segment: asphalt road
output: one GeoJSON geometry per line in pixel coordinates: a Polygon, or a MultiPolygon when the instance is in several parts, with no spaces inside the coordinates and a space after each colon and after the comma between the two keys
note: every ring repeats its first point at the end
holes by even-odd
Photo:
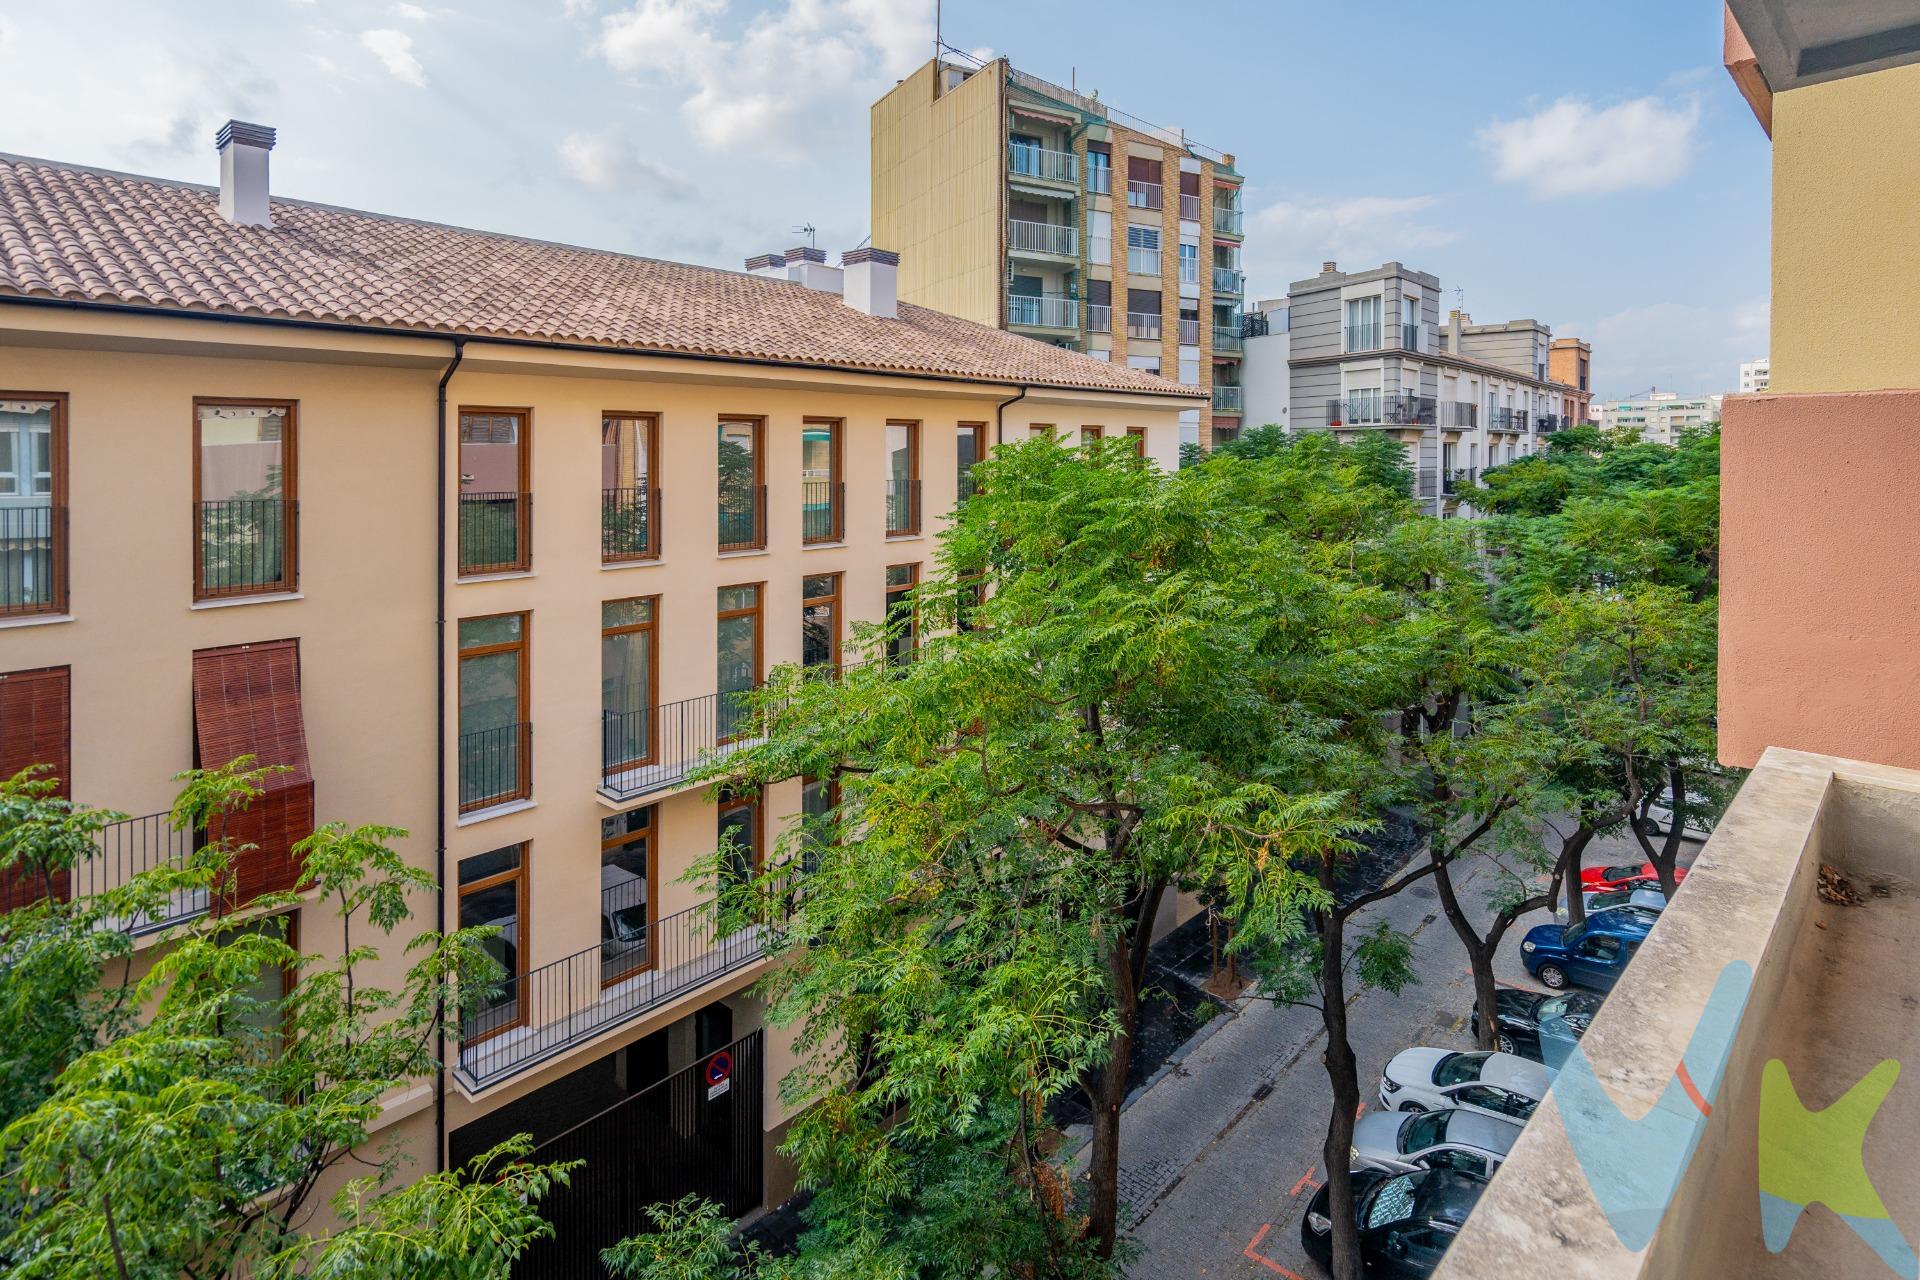
{"type": "MultiPolygon", "coordinates": [[[[1128,1270],[1133,1280],[1202,1277],[1314,1280],[1323,1273],[1307,1259],[1299,1244],[1299,1218],[1325,1174],[1319,1161],[1329,1103],[1319,1012],[1244,997],[1218,1019],[1174,1067],[1137,1097],[1123,1116],[1121,1194],[1140,1253],[1128,1270]]],[[[1379,1070],[1399,1050],[1416,1045],[1471,1049],[1472,986],[1464,951],[1441,912],[1434,888],[1422,882],[1362,915],[1363,924],[1380,913],[1414,937],[1417,982],[1398,995],[1369,990],[1352,996],[1350,1020],[1364,1106],[1376,1107],[1379,1070]]],[[[1551,918],[1543,911],[1515,923],[1502,946],[1495,973],[1503,983],[1539,991],[1519,962],[1518,942],[1528,928],[1551,918]]],[[[1590,849],[1586,865],[1638,859],[1627,841],[1590,849]]],[[[1461,885],[1461,900],[1485,916],[1486,887],[1478,870],[1461,885]]]]}

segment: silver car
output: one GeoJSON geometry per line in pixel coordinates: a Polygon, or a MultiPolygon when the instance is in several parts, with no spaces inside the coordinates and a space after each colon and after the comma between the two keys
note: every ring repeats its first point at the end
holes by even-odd
{"type": "Polygon", "coordinates": [[[1356,1123],[1351,1148],[1352,1166],[1396,1174],[1430,1168],[1450,1168],[1482,1178],[1490,1177],[1507,1155],[1523,1128],[1519,1122],[1456,1108],[1410,1114],[1378,1111],[1362,1116],[1356,1123]]]}

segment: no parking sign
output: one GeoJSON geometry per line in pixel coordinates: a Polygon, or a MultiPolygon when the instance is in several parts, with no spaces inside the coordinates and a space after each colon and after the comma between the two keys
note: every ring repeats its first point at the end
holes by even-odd
{"type": "Polygon", "coordinates": [[[707,1085],[707,1099],[711,1101],[727,1093],[731,1087],[731,1076],[734,1064],[731,1052],[727,1050],[721,1050],[713,1055],[708,1061],[705,1068],[705,1078],[707,1085]]]}

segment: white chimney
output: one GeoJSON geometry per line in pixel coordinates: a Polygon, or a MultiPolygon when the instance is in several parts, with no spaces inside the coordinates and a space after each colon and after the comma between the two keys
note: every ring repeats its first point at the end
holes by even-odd
{"type": "Polygon", "coordinates": [[[798,247],[787,250],[785,257],[788,278],[820,291],[836,294],[840,294],[843,288],[842,273],[840,269],[827,266],[824,251],[811,247],[798,247]]]}
{"type": "Polygon", "coordinates": [[[844,281],[843,299],[850,306],[868,315],[883,318],[898,318],[897,279],[899,254],[870,246],[847,251],[842,254],[844,281]]]}
{"type": "Polygon", "coordinates": [[[786,259],[783,253],[760,254],[745,260],[745,270],[752,275],[785,280],[789,278],[786,266],[786,259]]]}
{"type": "Polygon", "coordinates": [[[237,225],[271,228],[272,220],[269,205],[269,153],[275,144],[276,132],[270,127],[230,119],[216,134],[216,144],[221,160],[221,183],[219,209],[222,216],[237,225]]]}

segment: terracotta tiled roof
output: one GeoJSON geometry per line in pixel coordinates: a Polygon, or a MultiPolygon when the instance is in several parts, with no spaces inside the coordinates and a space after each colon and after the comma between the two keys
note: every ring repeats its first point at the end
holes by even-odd
{"type": "Polygon", "coordinates": [[[1065,388],[1200,396],[1197,389],[917,306],[901,303],[897,320],[869,317],[831,295],[798,283],[287,200],[272,201],[273,229],[237,226],[220,217],[212,188],[0,154],[0,297],[15,295],[490,337],[753,359],[1065,388]]]}

